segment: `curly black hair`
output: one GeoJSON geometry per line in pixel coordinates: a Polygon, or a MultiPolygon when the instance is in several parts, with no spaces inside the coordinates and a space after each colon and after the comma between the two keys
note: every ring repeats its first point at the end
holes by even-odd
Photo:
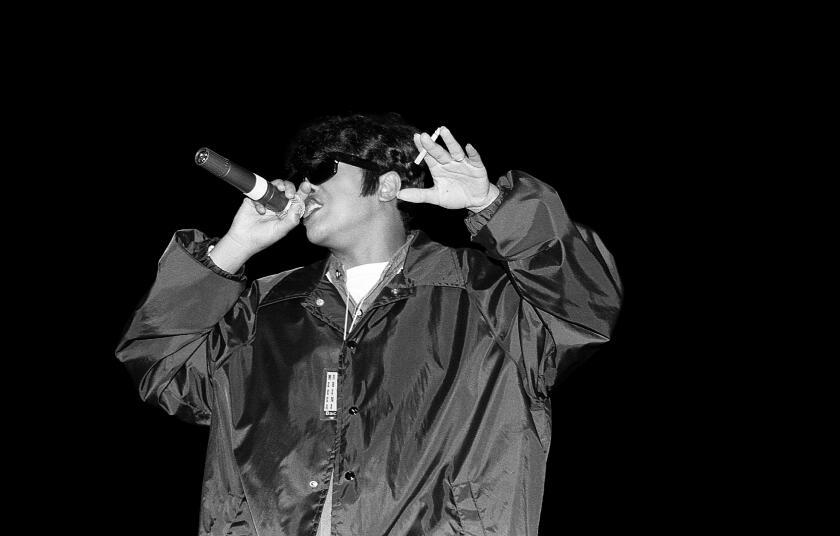
{"type": "MultiPolygon", "coordinates": [[[[383,169],[396,171],[401,178],[401,188],[423,187],[429,174],[425,164],[415,165],[413,161],[419,153],[412,138],[419,130],[405,121],[399,113],[365,114],[358,113],[330,116],[316,120],[303,128],[292,142],[286,158],[286,170],[289,176],[311,167],[326,158],[326,152],[345,152],[373,162],[383,169]]],[[[377,192],[379,172],[364,170],[361,196],[373,195],[377,192]]],[[[397,200],[397,207],[401,212],[405,225],[411,220],[413,204],[397,200]]]]}

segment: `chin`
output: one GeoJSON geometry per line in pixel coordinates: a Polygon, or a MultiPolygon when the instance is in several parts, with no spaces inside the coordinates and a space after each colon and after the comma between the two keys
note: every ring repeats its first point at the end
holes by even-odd
{"type": "Polygon", "coordinates": [[[335,235],[336,233],[334,229],[332,230],[322,222],[309,222],[306,226],[306,235],[309,242],[315,245],[329,248],[334,241],[335,235]]]}
{"type": "Polygon", "coordinates": [[[309,242],[318,245],[323,245],[323,243],[327,237],[326,233],[319,229],[319,226],[315,225],[306,225],[306,235],[309,242]]]}

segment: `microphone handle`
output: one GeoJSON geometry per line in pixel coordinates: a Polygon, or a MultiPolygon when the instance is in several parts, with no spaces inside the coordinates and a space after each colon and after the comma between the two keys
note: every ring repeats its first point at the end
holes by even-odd
{"type": "Polygon", "coordinates": [[[282,212],[289,201],[282,192],[264,178],[245,169],[206,147],[202,147],[195,153],[195,163],[214,175],[224,180],[242,192],[248,197],[257,202],[276,212],[282,212]]]}

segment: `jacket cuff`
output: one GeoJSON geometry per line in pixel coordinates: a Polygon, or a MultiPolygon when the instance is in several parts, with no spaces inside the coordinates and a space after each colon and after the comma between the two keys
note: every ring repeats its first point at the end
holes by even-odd
{"type": "Polygon", "coordinates": [[[505,197],[495,209],[493,217],[474,233],[470,240],[484,248],[485,252],[492,257],[500,260],[511,261],[529,258],[551,247],[560,246],[565,237],[576,235],[575,230],[557,193],[553,188],[524,172],[514,170],[499,178],[498,185],[505,197]]]}
{"type": "Polygon", "coordinates": [[[247,281],[244,264],[235,274],[229,273],[216,265],[208,255],[209,251],[220,239],[208,237],[198,230],[192,229],[186,230],[180,230],[175,233],[175,239],[182,249],[200,264],[214,272],[216,274],[232,281],[243,283],[247,281]]]}
{"type": "Polygon", "coordinates": [[[476,235],[487,223],[494,215],[505,198],[506,190],[503,186],[503,182],[501,178],[498,182],[499,193],[492,203],[479,212],[470,214],[464,221],[472,237],[476,235]]]}

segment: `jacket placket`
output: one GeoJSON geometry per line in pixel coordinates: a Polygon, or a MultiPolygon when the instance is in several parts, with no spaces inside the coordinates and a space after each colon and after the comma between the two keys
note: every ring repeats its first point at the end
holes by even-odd
{"type": "MultiPolygon", "coordinates": [[[[335,435],[327,471],[322,476],[324,491],[320,498],[318,516],[319,517],[326,499],[330,477],[332,472],[334,487],[359,484],[357,478],[347,479],[345,475],[354,468],[345,466],[344,454],[346,450],[346,430],[350,425],[348,409],[353,404],[347,401],[347,373],[356,351],[361,334],[367,324],[385,317],[395,302],[407,299],[416,292],[414,287],[407,284],[405,277],[400,271],[388,283],[383,285],[378,295],[370,304],[365,312],[353,325],[342,342],[338,355],[337,410],[335,424],[335,435]]],[[[343,337],[343,316],[337,316],[346,314],[346,303],[340,303],[343,297],[338,288],[330,283],[324,278],[301,305],[314,316],[322,320],[343,337]]],[[[340,494],[333,494],[332,502],[331,523],[336,533],[342,534],[343,514],[340,494]]]]}

